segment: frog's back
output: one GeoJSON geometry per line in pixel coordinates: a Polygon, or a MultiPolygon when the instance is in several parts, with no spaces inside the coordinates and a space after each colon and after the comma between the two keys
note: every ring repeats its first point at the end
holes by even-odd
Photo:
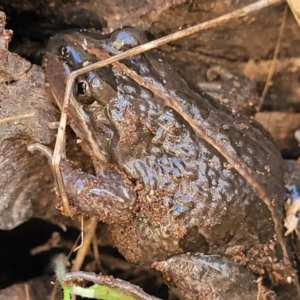
{"type": "MultiPolygon", "coordinates": [[[[180,114],[173,109],[165,105],[164,99],[135,83],[124,75],[118,79],[118,96],[109,103],[110,116],[116,127],[118,138],[111,142],[115,157],[122,170],[139,183],[139,222],[136,226],[140,236],[144,234],[145,242],[145,250],[165,239],[165,245],[169,244],[169,237],[177,236],[176,242],[172,238],[175,252],[193,251],[223,253],[227,247],[242,244],[247,247],[259,243],[264,243],[274,235],[274,226],[270,211],[245,179],[226,159],[223,154],[207,141],[199,136],[180,114]]],[[[231,115],[227,109],[202,92],[191,89],[181,77],[165,62],[149,54],[145,57],[140,56],[127,64],[133,70],[156,87],[164,94],[171,97],[181,106],[183,110],[200,123],[206,133],[223,146],[224,150],[232,154],[245,164],[251,176],[261,184],[271,198],[282,201],[283,193],[281,159],[277,149],[269,135],[257,124],[246,118],[231,115]]],[[[156,250],[152,248],[154,257],[156,250]]]]}

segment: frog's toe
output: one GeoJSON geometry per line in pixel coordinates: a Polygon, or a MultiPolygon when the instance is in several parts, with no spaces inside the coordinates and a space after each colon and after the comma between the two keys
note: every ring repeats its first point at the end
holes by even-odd
{"type": "Polygon", "coordinates": [[[166,261],[156,262],[151,266],[162,272],[166,282],[171,288],[174,293],[181,299],[222,299],[227,300],[241,299],[242,295],[244,300],[249,299],[256,299],[258,293],[254,275],[248,270],[237,263],[227,259],[218,255],[207,255],[196,253],[194,254],[184,254],[170,258],[166,261]]]}

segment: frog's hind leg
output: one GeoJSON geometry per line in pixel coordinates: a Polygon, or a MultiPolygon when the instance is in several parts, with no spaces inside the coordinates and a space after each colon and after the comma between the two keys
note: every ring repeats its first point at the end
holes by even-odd
{"type": "Polygon", "coordinates": [[[233,261],[218,255],[206,255],[198,253],[192,254],[184,254],[172,257],[164,261],[156,262],[151,265],[162,273],[166,282],[171,288],[175,295],[181,299],[212,299],[235,300],[242,299],[247,300],[258,299],[258,287],[255,281],[254,275],[246,268],[233,261]]]}

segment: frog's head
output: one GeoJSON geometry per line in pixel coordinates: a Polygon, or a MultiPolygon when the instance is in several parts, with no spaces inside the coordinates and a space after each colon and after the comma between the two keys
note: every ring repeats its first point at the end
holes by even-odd
{"type": "MultiPolygon", "coordinates": [[[[88,151],[94,154],[98,161],[106,162],[107,158],[106,151],[102,148],[99,131],[97,127],[101,125],[103,118],[99,121],[99,117],[102,113],[104,105],[115,95],[115,91],[106,81],[105,70],[98,71],[96,70],[87,73],[78,77],[74,84],[69,106],[68,113],[70,117],[72,127],[76,134],[88,147],[88,151]]],[[[53,36],[49,41],[45,55],[46,63],[46,77],[49,82],[52,93],[60,109],[62,108],[67,78],[72,71],[82,68],[86,64],[96,62],[97,58],[93,55],[87,52],[81,44],[74,42],[77,40],[85,41],[84,34],[80,31],[66,31],[53,36]]]]}
{"type": "MultiPolygon", "coordinates": [[[[51,90],[56,101],[59,107],[61,107],[64,96],[65,86],[67,76],[73,71],[81,68],[88,64],[96,62],[97,58],[89,53],[86,52],[84,47],[73,41],[80,39],[85,42],[84,35],[79,31],[66,31],[53,36],[50,40],[47,47],[45,55],[46,61],[46,77],[50,84],[51,90]]],[[[73,94],[76,100],[80,103],[89,105],[90,104],[97,100],[100,103],[106,104],[107,98],[107,83],[100,77],[104,77],[97,71],[92,71],[78,77],[75,82],[73,89],[73,94]]]]}
{"type": "MultiPolygon", "coordinates": [[[[50,84],[52,92],[59,107],[61,107],[64,96],[66,78],[72,71],[77,70],[89,64],[97,62],[100,58],[86,50],[88,45],[97,49],[100,49],[112,55],[125,51],[147,41],[144,34],[133,28],[128,27],[123,29],[117,30],[110,35],[104,34],[94,30],[68,30],[55,35],[50,39],[45,53],[46,63],[46,77],[50,84]]],[[[103,105],[107,104],[109,97],[107,96],[112,96],[113,76],[110,66],[98,70],[92,71],[78,77],[74,83],[73,94],[76,100],[80,103],[88,105],[96,101],[103,105]]]]}

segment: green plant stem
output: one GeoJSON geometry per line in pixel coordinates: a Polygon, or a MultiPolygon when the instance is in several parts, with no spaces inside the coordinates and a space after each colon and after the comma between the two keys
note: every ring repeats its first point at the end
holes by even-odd
{"type": "MultiPolygon", "coordinates": [[[[96,284],[89,287],[85,288],[79,286],[73,285],[67,287],[65,286],[63,287],[64,291],[64,297],[65,297],[65,290],[67,289],[69,294],[72,294],[77,295],[82,297],[86,297],[95,299],[110,300],[135,300],[135,298],[129,295],[126,295],[116,289],[108,287],[101,285],[96,284]]],[[[71,298],[64,298],[65,299],[63,300],[68,300],[71,298]]]]}

